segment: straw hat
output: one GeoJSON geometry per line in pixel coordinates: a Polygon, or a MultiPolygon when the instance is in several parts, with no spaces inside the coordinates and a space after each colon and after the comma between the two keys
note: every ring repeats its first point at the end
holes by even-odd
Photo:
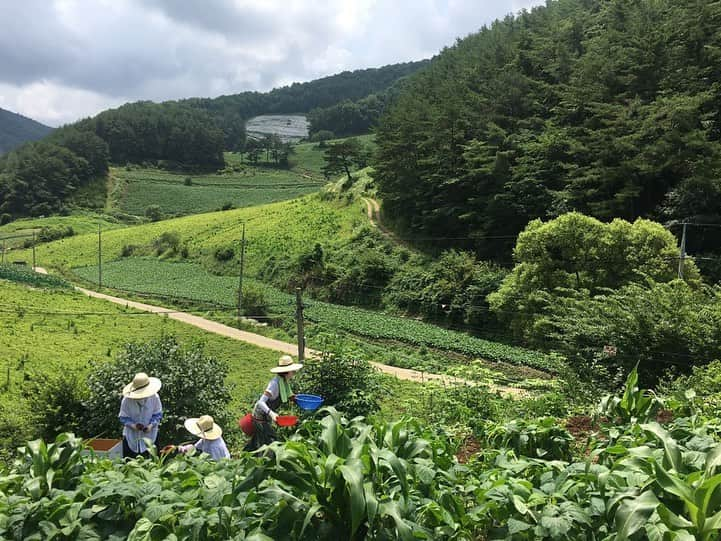
{"type": "Polygon", "coordinates": [[[213,416],[205,415],[198,418],[188,418],[184,423],[185,428],[191,433],[196,436],[208,440],[214,440],[220,438],[222,434],[222,428],[214,422],[213,416]]]}
{"type": "Polygon", "coordinates": [[[304,366],[298,363],[294,363],[292,357],[288,355],[284,355],[280,357],[278,362],[278,366],[270,369],[271,372],[276,374],[283,373],[300,370],[304,366]]]}
{"type": "Polygon", "coordinates": [[[140,399],[149,397],[157,393],[161,387],[161,380],[154,377],[150,377],[145,373],[136,373],[133,379],[133,381],[125,386],[122,391],[122,396],[133,399],[140,399]]]}

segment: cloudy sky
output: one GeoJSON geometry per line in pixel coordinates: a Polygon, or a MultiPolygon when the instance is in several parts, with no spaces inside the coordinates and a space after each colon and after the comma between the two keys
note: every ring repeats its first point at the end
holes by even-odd
{"type": "Polygon", "coordinates": [[[539,0],[19,0],[0,0],[0,107],[20,113],[54,127],[130,101],[175,99],[194,96],[212,97],[250,90],[264,91],[296,81],[302,82],[344,71],[428,58],[445,46],[502,16],[545,3],[539,0]]]}

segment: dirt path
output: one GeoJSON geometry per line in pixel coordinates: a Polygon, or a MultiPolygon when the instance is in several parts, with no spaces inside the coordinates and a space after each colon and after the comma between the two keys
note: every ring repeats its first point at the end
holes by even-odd
{"type": "MultiPolygon", "coordinates": [[[[75,289],[90,297],[96,298],[141,311],[159,314],[167,317],[219,335],[242,341],[264,348],[292,355],[298,355],[298,344],[289,343],[238,329],[188,313],[121,298],[75,286],[75,289]]],[[[465,385],[476,386],[476,382],[452,376],[426,373],[415,370],[395,367],[371,361],[372,365],[383,373],[395,376],[400,379],[422,383],[432,381],[447,385],[465,385]]],[[[491,391],[496,391],[518,397],[525,395],[525,391],[511,387],[499,386],[490,386],[491,391]]],[[[306,357],[320,356],[320,352],[306,347],[305,352],[306,357]]],[[[48,274],[46,269],[39,267],[35,267],[35,271],[42,274],[48,274]]]]}

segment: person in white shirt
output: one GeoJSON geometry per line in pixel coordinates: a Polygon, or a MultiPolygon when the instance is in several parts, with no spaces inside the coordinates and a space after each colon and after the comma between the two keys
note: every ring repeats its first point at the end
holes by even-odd
{"type": "Polygon", "coordinates": [[[278,366],[269,370],[276,375],[268,384],[264,392],[255,404],[252,415],[254,432],[252,437],[245,447],[246,451],[255,451],[264,445],[271,443],[278,438],[272,425],[278,417],[277,411],[281,405],[293,401],[294,395],[290,386],[290,380],[303,365],[294,362],[292,356],[284,355],[278,360],[278,366]]]}
{"type": "Polygon", "coordinates": [[[161,402],[157,393],[161,387],[161,380],[141,372],[136,374],[132,382],[126,385],[121,392],[123,396],[118,417],[123,426],[123,458],[134,458],[140,455],[148,457],[149,455],[145,439],[155,443],[158,433],[158,428],[163,415],[161,402]]]}
{"type": "Polygon", "coordinates": [[[214,460],[218,460],[226,458],[230,458],[230,454],[222,437],[222,428],[214,422],[213,416],[205,415],[198,418],[188,418],[184,423],[185,428],[191,433],[200,438],[195,444],[182,445],[177,447],[178,452],[185,453],[195,448],[197,452],[207,454],[214,460]]]}

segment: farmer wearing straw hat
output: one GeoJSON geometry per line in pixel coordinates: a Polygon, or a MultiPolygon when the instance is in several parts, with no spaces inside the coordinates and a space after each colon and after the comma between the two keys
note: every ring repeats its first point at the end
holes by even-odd
{"type": "Polygon", "coordinates": [[[159,424],[162,417],[162,404],[157,393],[161,387],[161,382],[158,378],[150,377],[145,373],[140,372],[135,375],[132,382],[126,385],[122,391],[122,398],[119,415],[119,419],[123,426],[123,458],[134,458],[141,454],[148,458],[149,454],[144,439],[148,439],[154,443],[157,438],[159,424]]]}
{"type": "Polygon", "coordinates": [[[222,428],[214,422],[213,416],[205,415],[198,418],[188,418],[184,424],[185,428],[192,434],[201,438],[194,444],[182,445],[177,447],[177,450],[182,453],[187,452],[194,448],[199,452],[208,454],[214,460],[219,460],[225,458],[230,458],[230,454],[222,437],[222,428]]]}
{"type": "Polygon", "coordinates": [[[254,451],[267,444],[271,443],[278,438],[271,423],[276,422],[278,415],[277,410],[281,405],[293,400],[294,396],[289,381],[304,365],[294,362],[291,356],[283,354],[278,361],[278,365],[270,370],[275,376],[269,383],[260,398],[255,404],[253,411],[253,420],[254,434],[245,447],[245,451],[254,451]]]}

